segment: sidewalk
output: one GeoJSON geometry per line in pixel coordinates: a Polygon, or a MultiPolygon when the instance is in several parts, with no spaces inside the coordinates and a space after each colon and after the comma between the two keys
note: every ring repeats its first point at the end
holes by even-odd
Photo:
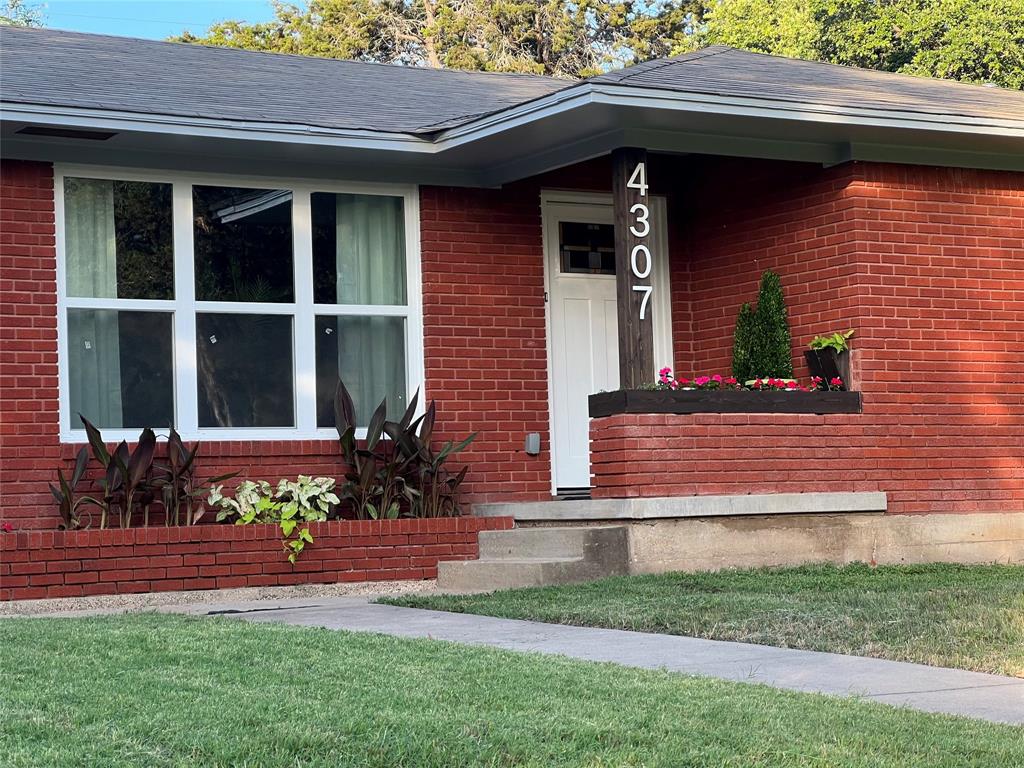
{"type": "Polygon", "coordinates": [[[1024,726],[1024,679],[860,657],[685,637],[603,629],[576,627],[371,604],[366,597],[314,598],[307,599],[166,606],[158,610],[196,615],[224,615],[247,620],[380,633],[410,638],[428,638],[521,651],[561,655],[579,659],[769,685],[786,689],[860,698],[924,711],[945,713],[1024,726]]]}

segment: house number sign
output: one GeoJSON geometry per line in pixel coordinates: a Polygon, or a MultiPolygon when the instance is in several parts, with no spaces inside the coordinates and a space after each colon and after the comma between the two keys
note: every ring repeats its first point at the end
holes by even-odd
{"type": "MultiPolygon", "coordinates": [[[[651,231],[649,206],[642,201],[631,205],[630,214],[633,218],[629,231],[639,242],[632,247],[630,255],[630,269],[634,279],[645,280],[651,276],[653,260],[647,241],[651,231]]],[[[645,160],[637,163],[626,185],[630,189],[637,190],[639,197],[646,199],[648,189],[645,160]]],[[[646,319],[648,307],[653,290],[653,285],[632,284],[631,290],[642,294],[638,318],[642,321],[646,319]]]]}

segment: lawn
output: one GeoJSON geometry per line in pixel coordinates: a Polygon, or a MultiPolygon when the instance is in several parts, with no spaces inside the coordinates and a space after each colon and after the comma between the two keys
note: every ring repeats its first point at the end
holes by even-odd
{"type": "Polygon", "coordinates": [[[513,766],[760,766],[861,768],[1024,765],[1024,729],[748,685],[442,643],[278,625],[251,625],[238,620],[149,615],[88,619],[0,619],[0,712],[0,753],[8,766],[513,766]]]}
{"type": "Polygon", "coordinates": [[[884,658],[1024,677],[1024,567],[939,565],[870,567],[864,564],[841,567],[819,565],[795,568],[742,570],[707,573],[620,577],[581,585],[513,590],[476,596],[413,596],[386,601],[401,605],[557,623],[665,633],[884,658]]]}

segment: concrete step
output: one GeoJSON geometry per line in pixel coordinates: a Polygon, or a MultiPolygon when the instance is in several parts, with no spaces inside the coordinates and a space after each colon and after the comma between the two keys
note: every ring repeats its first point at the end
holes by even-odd
{"type": "Polygon", "coordinates": [[[587,537],[584,528],[523,528],[499,531],[481,531],[479,535],[479,555],[481,560],[500,559],[544,558],[582,558],[587,537]]]}
{"type": "Polygon", "coordinates": [[[628,529],[624,526],[587,526],[568,528],[533,528],[480,532],[480,560],[440,562],[438,566],[438,588],[454,592],[479,592],[524,587],[581,582],[626,573],[628,568],[628,529]]]}
{"type": "Polygon", "coordinates": [[[483,592],[517,588],[571,583],[599,578],[603,575],[595,565],[580,558],[538,559],[517,559],[461,561],[445,561],[438,564],[438,588],[462,593],[483,592]]]}

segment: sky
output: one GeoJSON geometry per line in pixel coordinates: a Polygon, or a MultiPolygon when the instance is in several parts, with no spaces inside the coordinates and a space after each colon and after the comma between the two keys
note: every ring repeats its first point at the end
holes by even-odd
{"type": "Polygon", "coordinates": [[[204,32],[212,23],[230,19],[259,22],[273,18],[273,10],[269,0],[44,0],[40,2],[30,0],[27,4],[42,8],[45,26],[49,28],[155,39],[163,39],[187,29],[194,33],[204,32]]]}

